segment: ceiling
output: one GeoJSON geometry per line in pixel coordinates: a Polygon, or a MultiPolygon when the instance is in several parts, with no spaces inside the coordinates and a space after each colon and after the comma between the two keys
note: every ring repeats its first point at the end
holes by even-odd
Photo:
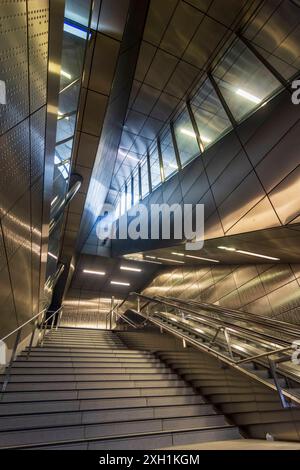
{"type": "Polygon", "coordinates": [[[113,295],[122,298],[130,292],[137,291],[141,289],[151,280],[158,269],[159,265],[149,263],[137,262],[133,262],[128,260],[116,259],[106,257],[86,255],[81,255],[78,261],[72,282],[72,289],[78,289],[98,292],[103,293],[108,296],[113,295]],[[130,286],[124,286],[112,285],[111,281],[121,282],[130,284],[130,286]],[[100,272],[104,272],[105,275],[92,274],[82,272],[85,270],[100,272]],[[120,269],[121,266],[142,271],[129,271],[120,269]]]}
{"type": "Polygon", "coordinates": [[[279,258],[278,263],[300,263],[300,224],[294,224],[286,227],[264,230],[231,236],[206,240],[203,249],[196,251],[185,251],[185,245],[182,244],[156,250],[149,250],[142,253],[124,255],[127,259],[138,257],[168,265],[180,266],[181,264],[214,265],[216,261],[226,265],[233,264],[274,263],[274,260],[240,253],[217,248],[220,246],[249,252],[276,258],[279,258]],[[194,258],[190,258],[190,256],[208,258],[203,260],[194,258]],[[182,256],[174,255],[174,253],[186,255],[182,256]]]}
{"type": "Polygon", "coordinates": [[[248,18],[248,11],[262,2],[254,0],[227,0],[226,2],[218,0],[191,0],[187,1],[169,0],[151,0],[133,83],[125,122],[123,130],[111,185],[111,190],[108,196],[108,203],[116,198],[116,190],[120,190],[139,160],[143,157],[162,128],[175,112],[179,111],[191,91],[230,37],[233,30],[244,24],[248,18]]]}

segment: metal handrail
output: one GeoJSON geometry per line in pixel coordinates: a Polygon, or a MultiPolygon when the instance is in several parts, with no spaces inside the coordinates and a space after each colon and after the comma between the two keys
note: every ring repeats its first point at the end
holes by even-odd
{"type": "Polygon", "coordinates": [[[2,338],[1,337],[0,341],[5,341],[6,339],[20,330],[28,324],[30,323],[43,313],[45,313],[47,310],[47,308],[45,308],[42,310],[30,319],[14,330],[2,338]]]}
{"type": "Polygon", "coordinates": [[[259,325],[267,326],[274,329],[279,329],[283,327],[286,328],[284,332],[294,336],[298,339],[300,330],[292,326],[288,327],[286,323],[279,320],[266,318],[267,317],[259,317],[256,315],[249,312],[242,312],[238,310],[226,308],[217,305],[205,303],[197,301],[192,300],[186,301],[183,299],[178,299],[171,297],[169,299],[178,303],[188,304],[189,305],[193,304],[199,308],[202,308],[215,313],[219,313],[228,316],[232,316],[243,321],[249,321],[248,316],[251,316],[251,324],[255,323],[259,325]]]}
{"type": "MultiPolygon", "coordinates": [[[[130,296],[135,296],[138,300],[138,309],[134,312],[163,329],[178,337],[184,341],[184,343],[189,343],[197,348],[210,354],[217,358],[231,367],[265,385],[278,393],[282,406],[285,408],[290,406],[287,400],[292,401],[300,405],[300,398],[287,391],[282,389],[278,378],[275,363],[271,358],[273,356],[278,353],[288,351],[294,347],[291,345],[250,357],[245,360],[236,361],[233,357],[231,352],[230,358],[209,346],[207,346],[177,330],[176,331],[171,327],[167,325],[161,320],[142,313],[143,308],[145,305],[140,308],[140,304],[139,299],[143,299],[147,301],[147,303],[160,304],[174,308],[175,308],[179,311],[190,310],[185,307],[180,306],[157,297],[152,297],[134,292],[132,292],[121,302],[122,306],[130,296]],[[270,370],[274,380],[274,384],[265,380],[248,370],[241,367],[240,364],[254,360],[263,357],[268,358],[270,370]]],[[[193,331],[192,327],[188,328],[187,325],[184,325],[188,330],[193,331]]],[[[230,344],[228,344],[229,354],[231,350],[230,344]]],[[[279,341],[277,337],[275,341],[279,341]]],[[[226,341],[228,342],[227,336],[226,341]]]]}
{"type": "MultiPolygon", "coordinates": [[[[32,331],[31,336],[29,343],[27,355],[27,361],[30,355],[35,334],[37,329],[43,331],[41,343],[43,341],[46,331],[46,327],[50,319],[52,318],[51,329],[53,328],[55,317],[59,312],[61,312],[63,307],[61,307],[55,311],[51,311],[48,313],[52,313],[49,317],[44,320],[44,316],[48,308],[45,308],[39,312],[30,319],[1,339],[1,342],[5,340],[13,334],[17,333],[9,363],[7,367],[5,376],[1,391],[0,400],[1,400],[8,384],[11,372],[12,365],[14,361],[21,336],[21,332],[24,327],[29,324],[35,321],[35,326],[32,331]],[[42,320],[39,324],[38,319],[41,314],[42,316],[42,320]]],[[[58,320],[59,322],[61,318],[61,313],[58,320]]],[[[57,326],[58,328],[58,321],[57,326]]]]}

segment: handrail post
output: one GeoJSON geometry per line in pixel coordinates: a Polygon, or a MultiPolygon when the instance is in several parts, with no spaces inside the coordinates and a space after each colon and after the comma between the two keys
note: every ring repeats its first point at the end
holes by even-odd
{"type": "Polygon", "coordinates": [[[234,358],[231,346],[230,337],[229,333],[227,329],[228,328],[224,328],[224,334],[228,349],[230,357],[232,358],[230,359],[234,359],[234,358]]]}
{"type": "Polygon", "coordinates": [[[60,325],[63,312],[62,306],[60,312],[60,314],[59,312],[56,328],[57,331],[60,325]]]}
{"type": "Polygon", "coordinates": [[[280,385],[277,373],[276,368],[275,362],[269,357],[268,356],[268,360],[270,368],[271,373],[274,380],[274,383],[276,387],[280,400],[281,404],[283,408],[290,408],[290,405],[283,394],[282,391],[281,385],[280,385]]]}
{"type": "Polygon", "coordinates": [[[12,352],[9,364],[6,372],[4,381],[2,386],[1,395],[1,399],[2,401],[3,393],[5,392],[7,385],[9,381],[12,365],[16,355],[17,349],[21,335],[22,328],[18,330],[16,338],[12,352]]]}
{"type": "Polygon", "coordinates": [[[114,310],[114,302],[115,304],[114,299],[115,301],[114,296],[112,296],[111,303],[111,309],[109,317],[109,329],[112,330],[112,318],[114,310]]]}

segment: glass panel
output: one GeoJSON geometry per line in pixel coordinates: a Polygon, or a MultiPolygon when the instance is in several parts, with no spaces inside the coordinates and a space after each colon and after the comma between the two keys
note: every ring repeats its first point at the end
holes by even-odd
{"type": "Polygon", "coordinates": [[[142,198],[146,197],[149,193],[149,185],[148,170],[147,159],[141,166],[141,178],[142,194],[142,198]]]}
{"type": "Polygon", "coordinates": [[[139,191],[139,182],[138,171],[136,170],[133,176],[133,183],[134,181],[133,189],[134,193],[133,194],[133,205],[137,204],[138,203],[140,198],[139,191]]]}
{"type": "Polygon", "coordinates": [[[126,208],[128,211],[131,207],[132,205],[132,188],[131,177],[130,177],[127,182],[127,195],[126,204],[126,208]]]}
{"type": "Polygon", "coordinates": [[[299,72],[300,66],[300,20],[299,7],[290,0],[284,0],[279,4],[273,0],[267,0],[262,8],[258,10],[257,14],[249,27],[243,33],[266,59],[285,79],[289,79],[299,72]]]}
{"type": "Polygon", "coordinates": [[[281,86],[280,84],[269,71],[256,57],[240,40],[236,40],[217,66],[213,73],[215,79],[228,105],[236,120],[239,121],[251,112],[255,110],[281,86]]]}
{"type": "Polygon", "coordinates": [[[122,191],[120,200],[121,202],[121,208],[120,206],[121,215],[123,215],[126,211],[126,197],[125,188],[123,188],[122,191]]]}
{"type": "Polygon", "coordinates": [[[165,135],[161,141],[161,148],[162,156],[164,171],[165,178],[167,178],[173,174],[177,171],[178,171],[178,167],[177,163],[176,156],[173,144],[171,132],[169,129],[166,135],[165,135]]]}
{"type": "Polygon", "coordinates": [[[159,156],[158,151],[156,146],[154,150],[151,154],[150,157],[150,168],[151,176],[152,190],[156,188],[160,183],[161,185],[161,176],[160,169],[159,156]]]}
{"type": "Polygon", "coordinates": [[[232,128],[231,123],[212,85],[209,80],[206,80],[192,100],[191,102],[191,106],[198,128],[202,142],[205,148],[209,147],[214,142],[232,128]]]}
{"type": "Polygon", "coordinates": [[[197,141],[191,121],[187,109],[179,116],[174,125],[174,130],[176,138],[177,146],[178,148],[182,166],[184,166],[195,157],[200,154],[200,152],[197,141]]]}

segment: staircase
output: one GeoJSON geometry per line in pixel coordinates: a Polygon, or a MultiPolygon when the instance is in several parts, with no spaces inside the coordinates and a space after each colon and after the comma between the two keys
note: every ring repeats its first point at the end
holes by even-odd
{"type": "MultiPolygon", "coordinates": [[[[151,352],[126,346],[115,332],[84,329],[60,328],[51,331],[46,335],[43,346],[34,347],[27,361],[26,350],[19,355],[13,365],[8,386],[0,401],[0,448],[59,449],[107,450],[118,449],[161,449],[204,442],[241,439],[238,428],[228,423],[223,414],[218,413],[196,390],[151,352]]],[[[3,374],[0,378],[2,384],[4,378],[3,374]]]]}

